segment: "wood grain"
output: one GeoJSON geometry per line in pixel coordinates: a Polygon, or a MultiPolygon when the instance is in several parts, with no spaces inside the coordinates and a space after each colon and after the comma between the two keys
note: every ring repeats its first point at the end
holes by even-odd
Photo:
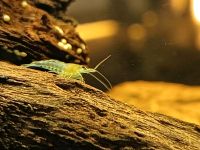
{"type": "Polygon", "coordinates": [[[129,106],[113,99],[101,91],[85,84],[74,80],[67,80],[50,73],[26,68],[9,64],[4,62],[0,62],[0,138],[0,146],[4,149],[166,149],[199,149],[200,145],[199,141],[200,137],[200,126],[181,121],[167,116],[155,113],[141,111],[133,106],[129,106]]]}

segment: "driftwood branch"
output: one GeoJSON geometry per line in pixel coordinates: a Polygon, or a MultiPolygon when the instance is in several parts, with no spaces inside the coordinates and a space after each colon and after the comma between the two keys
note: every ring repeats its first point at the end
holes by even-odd
{"type": "Polygon", "coordinates": [[[66,62],[70,62],[82,64],[87,64],[88,57],[87,46],[85,46],[85,42],[80,38],[78,34],[75,30],[76,25],[69,19],[58,19],[66,16],[70,18],[64,13],[68,5],[72,0],[60,0],[56,1],[52,0],[36,0],[24,1],[27,3],[25,4],[21,2],[25,2],[21,0],[0,0],[0,5],[0,59],[8,61],[17,64],[29,63],[34,60],[51,59],[55,59],[60,60],[66,62]],[[59,44],[62,39],[65,39],[71,48],[65,48],[59,44]],[[10,17],[10,20],[5,21],[4,16],[10,17]],[[77,53],[78,48],[82,49],[81,53],[77,53]],[[62,15],[56,15],[56,12],[62,12],[62,15]],[[54,10],[51,14],[50,10],[54,10]],[[48,13],[46,9],[50,11],[48,13]]]}
{"type": "Polygon", "coordinates": [[[190,150],[199,149],[200,145],[200,126],[184,122],[164,115],[142,111],[134,107],[131,107],[113,99],[101,91],[80,82],[73,80],[68,80],[61,78],[56,75],[49,73],[17,66],[2,62],[0,62],[0,145],[1,149],[165,149],[186,149],[190,150]]]}
{"type": "MultiPolygon", "coordinates": [[[[54,74],[26,68],[0,61],[0,149],[64,149],[126,149],[186,149],[190,150],[199,149],[200,145],[200,126],[184,122],[173,118],[158,114],[142,111],[136,108],[124,104],[111,98],[103,92],[85,84],[74,80],[68,80],[61,78],[54,74]]],[[[67,62],[73,62],[83,64],[88,64],[88,58],[87,47],[84,42],[75,31],[76,24],[70,19],[63,17],[67,7],[73,0],[27,0],[28,5],[24,5],[21,0],[0,0],[0,59],[16,64],[28,63],[34,60],[50,59],[51,58],[61,60],[67,62]],[[72,49],[64,49],[57,44],[64,38],[72,47],[72,49]],[[76,53],[77,48],[82,48],[82,53],[76,53]],[[3,19],[6,14],[7,19],[3,19]]]]}
{"type": "MultiPolygon", "coordinates": [[[[53,11],[53,14],[58,13],[58,11],[63,11],[61,12],[65,13],[68,7],[74,0],[29,0],[28,2],[32,3],[33,4],[37,7],[46,11],[49,13],[52,13],[53,11]]],[[[57,17],[57,16],[58,15],[54,16],[57,17]]]]}

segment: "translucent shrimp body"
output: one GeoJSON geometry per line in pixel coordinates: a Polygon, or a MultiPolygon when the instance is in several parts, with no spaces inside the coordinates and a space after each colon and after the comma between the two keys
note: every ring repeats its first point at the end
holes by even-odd
{"type": "Polygon", "coordinates": [[[103,75],[98,71],[96,69],[102,62],[99,63],[94,69],[92,68],[87,68],[86,66],[70,63],[65,63],[61,61],[50,59],[52,60],[35,61],[30,64],[25,64],[22,66],[33,68],[40,68],[45,69],[49,71],[57,74],[65,78],[70,78],[82,81],[83,82],[84,82],[84,78],[83,78],[82,74],[88,74],[95,78],[98,81],[107,89],[109,90],[112,87],[110,83],[104,75],[103,75]],[[102,81],[94,75],[91,73],[95,73],[94,72],[98,73],[108,84],[109,86],[102,81]]]}

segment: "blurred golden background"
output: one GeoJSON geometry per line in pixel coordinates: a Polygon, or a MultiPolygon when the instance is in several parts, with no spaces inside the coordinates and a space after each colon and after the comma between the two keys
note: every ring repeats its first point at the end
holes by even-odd
{"type": "Polygon", "coordinates": [[[103,66],[103,70],[110,80],[114,84],[129,80],[142,80],[165,81],[174,82],[197,85],[200,84],[200,72],[199,68],[200,64],[200,4],[199,0],[133,0],[120,0],[116,1],[112,0],[88,0],[84,1],[78,0],[71,5],[67,13],[77,19],[80,23],[77,29],[83,39],[85,39],[91,51],[90,52],[92,60],[90,66],[94,66],[104,58],[110,54],[113,56],[103,66]]]}
{"type": "MultiPolygon", "coordinates": [[[[109,79],[113,86],[118,86],[119,88],[118,92],[110,92],[112,96],[126,101],[128,89],[137,88],[138,84],[132,83],[139,80],[152,81],[149,86],[148,82],[141,82],[139,86],[149,89],[156,89],[153,95],[153,99],[148,96],[143,99],[141,104],[140,97],[137,100],[134,98],[125,102],[132,104],[144,109],[168,114],[184,120],[193,122],[200,123],[200,112],[197,107],[200,102],[200,96],[195,94],[195,101],[185,109],[179,107],[177,102],[176,108],[169,107],[174,103],[169,102],[178,100],[180,104],[184,104],[179,101],[187,99],[187,103],[194,98],[192,92],[198,93],[198,90],[189,90],[191,94],[185,98],[183,94],[181,86],[185,87],[184,85],[176,84],[172,86],[162,82],[158,84],[154,81],[161,81],[196,86],[200,86],[200,0],[116,0],[87,0],[83,1],[79,0],[72,4],[67,13],[77,19],[80,23],[76,29],[89,46],[91,59],[91,67],[95,65],[111,53],[111,58],[102,65],[99,69],[109,79]],[[154,95],[164,91],[169,88],[173,89],[164,96],[162,104],[157,102],[161,99],[154,95]],[[184,114],[188,114],[188,112],[194,112],[191,116],[195,116],[195,120],[189,117],[183,118],[184,114]],[[127,81],[131,81],[129,86],[116,85],[127,81]],[[124,97],[120,96],[120,92],[124,93],[124,97]],[[156,91],[157,86],[163,87],[156,91]],[[168,98],[175,93],[174,98],[168,98]],[[167,105],[168,108],[162,108],[167,105]],[[153,109],[156,104],[156,109],[153,109]],[[168,112],[175,112],[174,114],[168,112]],[[176,115],[181,113],[183,115],[176,115]],[[151,104],[149,103],[151,98],[151,104]]],[[[132,95],[137,94],[141,95],[148,94],[149,90],[145,90],[142,94],[140,90],[132,90],[132,95]]],[[[96,87],[103,88],[95,82],[96,87]]],[[[117,89],[114,87],[113,91],[117,89]]]]}

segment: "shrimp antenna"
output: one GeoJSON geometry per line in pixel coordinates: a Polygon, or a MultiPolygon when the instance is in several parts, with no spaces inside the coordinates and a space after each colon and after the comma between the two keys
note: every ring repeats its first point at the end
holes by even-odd
{"type": "Polygon", "coordinates": [[[94,69],[96,70],[100,65],[104,63],[107,59],[111,57],[111,55],[108,56],[96,65],[94,69]]]}
{"type": "Polygon", "coordinates": [[[90,73],[87,73],[90,75],[98,81],[109,91],[110,89],[104,82],[94,75],[90,73]]]}
{"type": "Polygon", "coordinates": [[[97,72],[100,76],[104,78],[104,79],[109,85],[111,90],[112,86],[110,82],[102,73],[97,70],[94,71],[97,72]]]}

